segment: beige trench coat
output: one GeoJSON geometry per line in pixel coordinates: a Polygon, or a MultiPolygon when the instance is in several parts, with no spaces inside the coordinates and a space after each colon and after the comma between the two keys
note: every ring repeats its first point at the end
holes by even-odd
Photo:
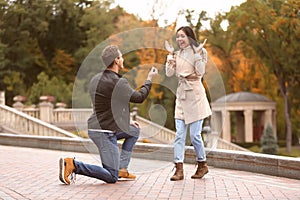
{"type": "Polygon", "coordinates": [[[202,83],[202,78],[205,72],[205,66],[207,62],[207,51],[203,48],[201,53],[194,54],[193,49],[189,46],[186,48],[175,52],[176,63],[166,62],[166,75],[169,77],[175,74],[179,80],[176,95],[175,119],[179,119],[184,120],[187,125],[191,123],[199,120],[204,119],[212,114],[211,110],[206,94],[205,89],[202,83]]]}

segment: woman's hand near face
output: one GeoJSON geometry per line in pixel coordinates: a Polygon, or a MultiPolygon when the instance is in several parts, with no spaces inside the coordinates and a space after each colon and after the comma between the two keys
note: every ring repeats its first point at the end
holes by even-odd
{"type": "Polygon", "coordinates": [[[202,50],[207,40],[206,38],[204,41],[204,42],[197,47],[194,46],[194,48],[197,54],[198,53],[202,53],[202,50]]]}
{"type": "Polygon", "coordinates": [[[167,62],[170,66],[174,66],[176,64],[176,60],[174,56],[175,55],[170,55],[170,53],[167,57],[167,62]]]}

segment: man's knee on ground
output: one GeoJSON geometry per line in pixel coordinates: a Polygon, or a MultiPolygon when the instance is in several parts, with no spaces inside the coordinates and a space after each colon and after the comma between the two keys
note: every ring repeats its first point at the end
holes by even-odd
{"type": "Polygon", "coordinates": [[[114,178],[116,177],[112,178],[111,180],[107,181],[107,183],[113,184],[117,182],[118,180],[118,178],[114,178]]]}

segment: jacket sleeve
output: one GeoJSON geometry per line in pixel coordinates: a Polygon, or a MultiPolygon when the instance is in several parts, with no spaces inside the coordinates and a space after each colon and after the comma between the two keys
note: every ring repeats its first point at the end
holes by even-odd
{"type": "MultiPolygon", "coordinates": [[[[169,62],[168,57],[167,58],[167,62],[166,60],[165,66],[166,76],[169,77],[173,76],[175,74],[176,64],[174,63],[169,62]]],[[[170,56],[169,54],[168,56],[170,56]]]]}
{"type": "Polygon", "coordinates": [[[167,61],[165,65],[166,66],[165,71],[166,69],[166,76],[169,77],[173,76],[175,72],[175,66],[171,64],[167,61]]]}
{"type": "Polygon", "coordinates": [[[115,98],[117,98],[123,101],[125,101],[135,103],[142,103],[147,97],[150,91],[152,84],[153,83],[149,80],[145,80],[147,81],[142,85],[140,89],[136,91],[137,90],[132,89],[128,82],[125,78],[120,78],[116,86],[114,93],[113,91],[114,97],[115,98]]]}
{"type": "Polygon", "coordinates": [[[138,91],[133,90],[130,100],[130,102],[135,103],[142,103],[147,97],[148,96],[151,89],[152,83],[150,80],[146,80],[146,81],[141,87],[138,91]]]}
{"type": "Polygon", "coordinates": [[[195,54],[195,68],[196,74],[200,75],[202,77],[205,73],[205,68],[207,61],[207,52],[205,48],[203,48],[201,52],[202,53],[199,53],[195,54]]]}

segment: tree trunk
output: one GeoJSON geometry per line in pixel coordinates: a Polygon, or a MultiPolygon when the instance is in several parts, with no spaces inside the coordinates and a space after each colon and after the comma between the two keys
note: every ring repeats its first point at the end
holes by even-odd
{"type": "MultiPolygon", "coordinates": [[[[288,89],[286,86],[285,81],[283,81],[278,75],[277,77],[278,81],[280,90],[284,100],[284,113],[285,117],[286,131],[286,149],[287,153],[291,153],[292,143],[292,128],[290,114],[289,104],[288,97],[288,89]]],[[[275,74],[277,75],[276,72],[275,74]]]]}
{"type": "Polygon", "coordinates": [[[284,109],[286,125],[286,147],[287,153],[291,153],[292,141],[292,127],[291,122],[289,109],[288,96],[286,93],[284,96],[283,94],[284,100],[284,109]]]}

